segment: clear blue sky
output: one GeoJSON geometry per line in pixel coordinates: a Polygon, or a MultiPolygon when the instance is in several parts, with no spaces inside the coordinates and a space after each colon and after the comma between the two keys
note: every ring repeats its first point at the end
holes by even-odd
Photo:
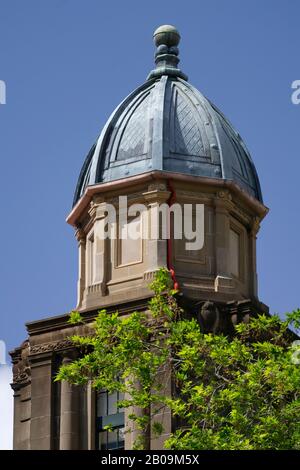
{"type": "Polygon", "coordinates": [[[169,23],[177,26],[182,36],[180,51],[182,69],[188,74],[190,81],[215,103],[233,123],[249,147],[258,171],[266,204],[272,210],[263,223],[258,242],[259,297],[275,312],[283,313],[300,306],[299,271],[300,251],[299,242],[300,106],[291,105],[291,81],[300,79],[299,60],[299,32],[300,2],[279,0],[142,1],[51,0],[0,0],[0,80],[5,80],[7,87],[7,104],[0,107],[1,209],[1,259],[0,266],[1,288],[1,318],[0,339],[6,340],[9,350],[25,338],[24,322],[63,313],[74,307],[76,299],[77,249],[72,228],[64,222],[70,208],[77,177],[86,154],[113,109],[131,90],[144,81],[153,64],[152,32],[160,24],[169,23]]]}

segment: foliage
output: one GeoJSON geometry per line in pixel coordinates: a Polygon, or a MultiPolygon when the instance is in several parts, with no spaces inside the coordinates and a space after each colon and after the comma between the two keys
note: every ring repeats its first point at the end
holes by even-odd
{"type": "MultiPolygon", "coordinates": [[[[300,310],[287,315],[286,321],[282,321],[278,316],[259,315],[251,319],[250,323],[241,323],[236,326],[236,335],[232,338],[221,335],[203,334],[196,320],[185,318],[176,301],[177,292],[172,290],[169,272],[162,268],[151,285],[154,295],[149,303],[149,312],[136,312],[124,317],[117,313],[109,314],[104,310],[100,311],[96,319],[90,336],[73,336],[72,340],[81,352],[79,359],[60,368],[56,380],[66,380],[79,385],[91,382],[94,388],[125,392],[125,399],[118,405],[132,410],[129,418],[140,431],[140,436],[135,442],[135,448],[149,448],[150,433],[155,437],[163,432],[162,424],[155,416],[163,407],[168,408],[177,419],[177,430],[164,442],[167,449],[300,449],[300,397],[300,368],[292,361],[293,349],[289,327],[298,328],[300,324],[300,310]],[[171,376],[176,390],[171,396],[168,392],[171,376]]],[[[85,320],[76,312],[71,312],[70,324],[80,323],[85,320]]]]}
{"type": "Polygon", "coordinates": [[[290,345],[290,335],[288,329],[289,321],[283,322],[276,316],[259,315],[247,324],[243,323],[236,326],[237,334],[233,339],[218,335],[202,335],[195,320],[178,322],[174,325],[171,341],[179,361],[174,370],[175,378],[179,392],[177,399],[170,399],[168,403],[174,415],[179,417],[183,425],[169,438],[166,444],[169,448],[183,449],[300,449],[300,424],[299,420],[300,404],[299,394],[300,386],[300,369],[291,360],[293,350],[290,345]]]}

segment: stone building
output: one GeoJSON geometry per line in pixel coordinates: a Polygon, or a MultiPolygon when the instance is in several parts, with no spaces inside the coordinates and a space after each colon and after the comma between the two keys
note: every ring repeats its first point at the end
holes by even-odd
{"type": "MultiPolygon", "coordinates": [[[[117,396],[108,396],[106,392],[97,393],[89,388],[74,387],[65,382],[55,383],[53,378],[60,364],[71,361],[74,353],[69,337],[74,332],[83,334],[100,308],[127,314],[135,310],[145,310],[151,294],[147,286],[161,266],[169,267],[185,300],[198,316],[204,329],[208,331],[226,330],[254,311],[266,311],[267,307],[257,298],[256,239],[260,223],[268,211],[263,203],[259,181],[253,162],[241,137],[217,108],[188,82],[187,76],[178,68],[178,44],[181,36],[173,26],[162,26],[153,33],[156,49],[154,70],[150,73],[145,83],[132,92],[113,112],[85,160],[77,184],[72,211],[66,221],[74,227],[78,242],[79,260],[77,309],[84,315],[88,325],[72,327],[68,323],[68,314],[27,323],[28,339],[11,353],[14,375],[12,387],[14,391],[14,449],[91,449],[130,448],[132,436],[123,434],[124,414],[114,407],[117,396]],[[117,228],[115,240],[98,236],[104,231],[106,211],[109,203],[115,206],[119,196],[128,196],[128,206],[142,203],[147,209],[131,216],[127,220],[128,227],[141,227],[147,223],[150,211],[158,212],[162,203],[196,204],[204,205],[204,244],[200,250],[188,250],[184,239],[175,239],[173,226],[170,239],[154,238],[122,239],[117,228]],[[108,421],[114,424],[116,431],[107,434],[103,427],[108,421]]],[[[166,434],[172,430],[172,417],[165,417],[166,434]]],[[[152,440],[152,449],[162,448],[163,435],[160,440],[152,440]]]]}

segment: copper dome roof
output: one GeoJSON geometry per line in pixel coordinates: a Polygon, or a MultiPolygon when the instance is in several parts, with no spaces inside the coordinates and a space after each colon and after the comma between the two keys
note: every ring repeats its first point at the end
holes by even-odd
{"type": "Polygon", "coordinates": [[[156,59],[156,69],[150,73],[147,81],[133,92],[117,107],[108,120],[99,137],[87,156],[80,174],[74,198],[74,204],[79,200],[88,186],[119,179],[155,170],[160,170],[235,181],[240,187],[262,202],[262,196],[257,173],[249,153],[240,136],[221,112],[195,88],[187,82],[187,77],[176,67],[179,61],[177,46],[180,36],[173,26],[159,27],[154,34],[155,42],[157,46],[156,59]]]}

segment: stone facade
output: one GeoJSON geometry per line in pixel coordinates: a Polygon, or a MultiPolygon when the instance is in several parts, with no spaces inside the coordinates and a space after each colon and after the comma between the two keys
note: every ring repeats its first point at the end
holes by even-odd
{"type": "MultiPolygon", "coordinates": [[[[70,334],[84,334],[88,332],[88,325],[81,327],[72,327],[67,323],[68,315],[47,319],[26,324],[30,339],[11,352],[13,364],[14,418],[14,449],[26,450],[59,449],[65,450],[88,449],[95,449],[96,443],[95,429],[96,421],[95,409],[96,405],[96,399],[95,392],[88,387],[78,387],[72,386],[65,382],[60,383],[54,382],[54,377],[59,365],[72,360],[76,354],[69,339],[70,334]]],[[[211,301],[194,302],[185,297],[182,301],[184,306],[188,308],[191,315],[196,315],[204,331],[209,332],[231,332],[235,323],[242,321],[247,321],[249,317],[257,312],[268,311],[266,305],[247,299],[241,301],[223,302],[216,303],[211,301]]],[[[164,440],[174,428],[173,422],[170,413],[163,412],[160,417],[156,415],[155,419],[164,425],[164,434],[158,438],[152,438],[151,443],[151,449],[162,449],[164,440]]],[[[148,298],[138,301],[119,303],[118,308],[120,313],[126,315],[135,310],[146,311],[148,298]]],[[[125,436],[125,448],[130,449],[137,433],[133,432],[125,436]]],[[[86,314],[86,319],[92,321],[97,312],[93,311],[86,314]]],[[[114,311],[115,306],[107,306],[108,311],[114,311]]],[[[167,384],[166,394],[169,388],[172,384],[167,384]]]]}
{"type": "Polygon", "coordinates": [[[172,262],[183,293],[190,298],[229,301],[233,299],[257,298],[256,247],[256,238],[260,222],[267,212],[267,207],[238,187],[235,183],[172,173],[154,171],[139,176],[91,187],[74,208],[67,220],[77,228],[77,236],[79,243],[79,272],[77,308],[82,311],[131,298],[136,298],[147,295],[149,282],[159,267],[168,265],[167,252],[167,240],[146,239],[137,241],[134,245],[134,256],[127,261],[122,259],[123,240],[101,240],[93,247],[91,241],[103,228],[107,204],[113,204],[117,209],[119,196],[127,195],[129,204],[144,204],[148,210],[142,213],[140,223],[150,225],[149,212],[168,202],[171,194],[168,182],[172,181],[173,202],[180,204],[204,205],[204,247],[199,251],[190,251],[185,248],[186,239],[172,239],[172,262]],[[91,249],[96,251],[91,257],[91,249]],[[93,271],[93,280],[89,277],[93,271]],[[232,243],[231,236],[235,237],[232,243]]]}
{"type": "MultiPolygon", "coordinates": [[[[98,309],[105,307],[109,312],[118,309],[120,313],[126,315],[135,310],[145,311],[151,294],[148,288],[149,283],[160,266],[168,266],[168,241],[147,239],[138,241],[141,250],[135,250],[136,259],[129,259],[129,263],[120,263],[123,240],[101,240],[93,253],[93,259],[88,253],[88,239],[94,231],[102,230],[106,203],[117,201],[119,196],[126,194],[130,203],[142,203],[151,208],[170,199],[169,174],[151,172],[141,177],[134,177],[126,181],[94,187],[81,200],[68,217],[68,221],[75,226],[79,249],[78,308],[87,320],[87,325],[72,327],[67,323],[68,315],[27,323],[28,340],[12,352],[14,379],[13,385],[15,401],[14,432],[14,449],[95,449],[95,393],[88,388],[73,387],[64,382],[60,384],[52,381],[60,364],[72,360],[75,353],[69,338],[73,334],[85,334],[98,309]],[[93,278],[89,276],[91,262],[95,263],[93,278]]],[[[182,294],[182,301],[186,311],[197,317],[204,331],[221,332],[230,332],[237,321],[246,321],[252,313],[268,310],[257,298],[257,285],[255,244],[260,221],[266,213],[266,209],[261,203],[249,196],[232,183],[221,183],[197,177],[183,177],[173,174],[172,179],[173,196],[179,204],[190,203],[204,204],[204,219],[205,237],[203,249],[189,257],[182,240],[172,240],[172,262],[182,294]],[[230,229],[239,234],[239,246],[231,254],[230,229]],[[237,257],[236,263],[232,264],[232,257],[237,257]],[[235,273],[231,272],[237,265],[238,269],[235,273]]],[[[172,418],[168,414],[161,417],[165,425],[166,435],[152,441],[152,449],[162,448],[164,439],[172,429],[172,418]]],[[[126,448],[131,448],[135,433],[126,435],[126,448]]]]}

